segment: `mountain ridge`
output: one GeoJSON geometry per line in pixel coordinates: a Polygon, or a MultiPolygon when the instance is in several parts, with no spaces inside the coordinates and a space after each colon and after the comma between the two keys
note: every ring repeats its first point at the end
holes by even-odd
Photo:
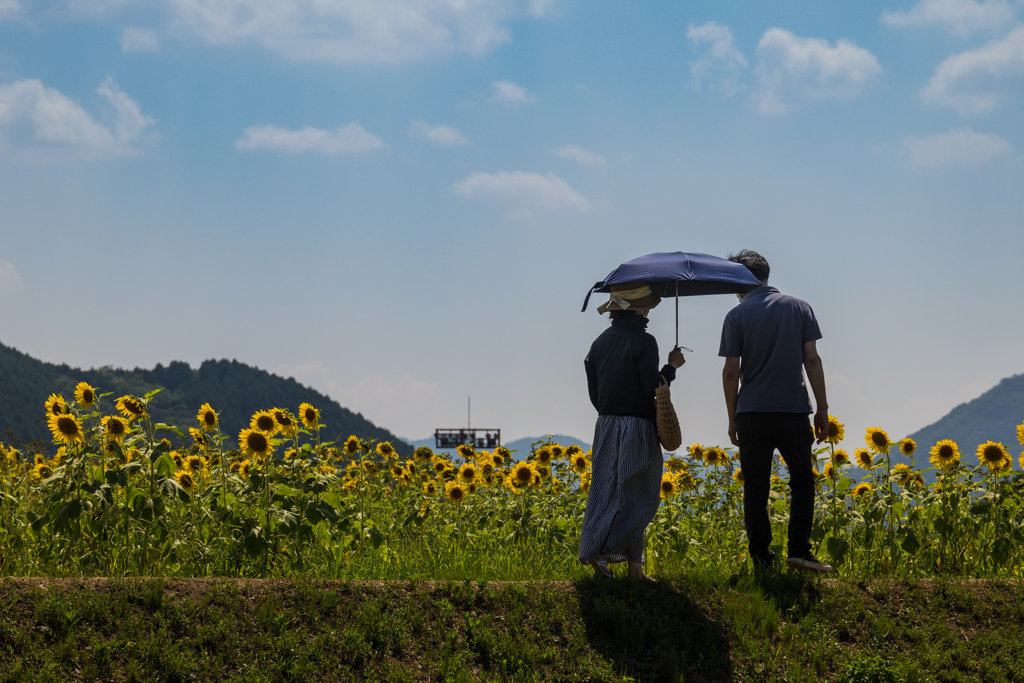
{"type": "Polygon", "coordinates": [[[157,388],[164,388],[150,401],[155,420],[184,428],[196,425],[196,415],[200,406],[207,402],[220,413],[221,431],[228,436],[227,447],[236,447],[238,431],[248,426],[250,416],[257,410],[279,406],[296,412],[300,403],[307,402],[320,409],[324,440],[343,439],[350,434],[391,442],[400,454],[410,455],[412,447],[386,429],[377,426],[358,413],[345,408],[329,397],[298,382],[234,360],[206,360],[196,369],[183,361],[172,361],[166,367],[159,363],[152,369],[123,370],[106,367],[86,370],[41,361],[0,342],[0,373],[5,387],[0,394],[0,438],[9,430],[21,441],[40,440],[49,445],[51,437],[44,419],[44,402],[51,393],[58,393],[71,401],[77,382],[86,381],[99,393],[113,392],[103,407],[113,409],[113,399],[126,394],[140,395],[157,388]]]}

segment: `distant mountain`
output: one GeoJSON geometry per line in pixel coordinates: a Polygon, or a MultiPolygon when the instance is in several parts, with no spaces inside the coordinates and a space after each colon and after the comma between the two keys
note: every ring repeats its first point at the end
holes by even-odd
{"type": "Polygon", "coordinates": [[[296,412],[301,403],[308,402],[320,410],[323,440],[345,439],[351,434],[391,442],[400,454],[411,454],[413,448],[387,430],[377,426],[322,394],[299,383],[232,360],[207,360],[196,370],[184,362],[173,361],[166,367],[159,363],[154,369],[125,370],[106,368],[83,370],[39,361],[0,343],[0,439],[6,440],[6,430],[10,428],[21,441],[40,439],[49,444],[51,437],[44,419],[44,402],[51,393],[62,394],[67,401],[73,400],[75,385],[85,380],[99,393],[114,392],[104,400],[104,412],[113,411],[114,399],[129,393],[140,395],[160,387],[165,388],[151,400],[151,413],[155,420],[177,426],[184,430],[195,425],[199,407],[207,402],[220,413],[221,431],[229,436],[228,447],[237,447],[237,434],[248,426],[250,417],[256,410],[279,407],[296,412]]]}
{"type": "MultiPolygon", "coordinates": [[[[521,459],[528,455],[532,444],[538,441],[545,441],[550,437],[547,435],[532,437],[524,437],[501,445],[514,452],[513,457],[521,459]]],[[[551,440],[565,447],[572,445],[577,445],[585,450],[591,449],[591,444],[566,435],[557,434],[550,436],[551,440]]],[[[451,455],[454,450],[439,450],[434,448],[435,441],[432,436],[425,439],[413,440],[406,440],[414,447],[427,446],[439,453],[451,455]]]]}
{"type": "Polygon", "coordinates": [[[961,457],[972,462],[977,446],[989,440],[1000,442],[1009,449],[1015,460],[1021,449],[1017,440],[1016,426],[1024,422],[1024,373],[1006,378],[974,400],[959,405],[938,421],[910,435],[918,445],[919,453],[925,455],[938,440],[951,439],[960,447],[961,457]]]}

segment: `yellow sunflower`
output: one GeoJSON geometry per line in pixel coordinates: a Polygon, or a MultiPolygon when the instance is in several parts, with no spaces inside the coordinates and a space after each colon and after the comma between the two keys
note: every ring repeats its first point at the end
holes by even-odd
{"type": "Polygon", "coordinates": [[[733,473],[733,477],[734,481],[742,485],[746,482],[741,468],[737,468],[733,473]]]}
{"type": "Polygon", "coordinates": [[[421,464],[425,464],[431,462],[434,456],[433,450],[425,446],[420,446],[414,452],[414,459],[421,464]]]}
{"type": "Polygon", "coordinates": [[[131,420],[143,417],[147,414],[145,405],[139,400],[131,396],[126,395],[116,400],[116,407],[123,415],[131,420]]]}
{"type": "Polygon", "coordinates": [[[585,455],[581,452],[580,452],[572,456],[570,461],[572,469],[576,472],[581,474],[587,470],[590,464],[585,455]]]}
{"type": "Polygon", "coordinates": [[[54,439],[68,446],[72,446],[79,442],[84,443],[85,437],[77,417],[71,413],[63,413],[61,414],[51,414],[48,421],[48,425],[53,435],[54,439]]]}
{"type": "Polygon", "coordinates": [[[870,450],[863,448],[859,448],[854,450],[854,457],[858,465],[864,469],[871,469],[876,466],[870,450]]]}
{"type": "Polygon", "coordinates": [[[477,469],[475,465],[471,463],[465,463],[460,467],[459,474],[459,479],[466,483],[472,482],[477,477],[477,469]]]}
{"type": "Polygon", "coordinates": [[[915,441],[911,437],[907,437],[900,441],[900,452],[905,456],[909,457],[913,456],[916,451],[917,445],[915,441]]]}
{"type": "Polygon", "coordinates": [[[385,441],[377,444],[376,449],[377,454],[384,458],[393,458],[397,456],[396,451],[390,443],[385,441]]]}
{"type": "Polygon", "coordinates": [[[95,391],[88,383],[83,381],[77,384],[75,392],[75,401],[83,409],[91,408],[94,404],[96,399],[95,391]]]}
{"type": "Polygon", "coordinates": [[[545,466],[551,463],[554,456],[552,446],[546,445],[539,448],[535,451],[535,459],[537,463],[545,466]]]}
{"type": "Polygon", "coordinates": [[[468,494],[467,488],[465,484],[457,480],[453,480],[445,483],[445,493],[448,500],[453,503],[460,504],[465,501],[468,494]]]}
{"type": "Polygon", "coordinates": [[[989,468],[990,472],[995,472],[1012,467],[1012,460],[1009,453],[1003,444],[991,441],[985,443],[978,446],[977,453],[980,463],[985,465],[989,468]]]}
{"type": "Polygon", "coordinates": [[[274,436],[279,430],[279,426],[272,412],[265,410],[261,410],[254,413],[250,421],[250,429],[261,432],[268,436],[274,436]]]}
{"type": "Polygon", "coordinates": [[[511,458],[511,453],[506,447],[498,447],[492,452],[491,457],[496,467],[501,467],[505,463],[509,462],[511,458]]]}
{"type": "Polygon", "coordinates": [[[875,453],[879,455],[884,455],[888,453],[892,445],[887,433],[878,427],[870,427],[866,429],[865,437],[865,441],[868,447],[875,453]]]}
{"type": "Polygon", "coordinates": [[[202,457],[197,455],[192,455],[187,458],[184,463],[184,468],[194,476],[198,475],[205,469],[205,464],[202,457]]]}
{"type": "Polygon", "coordinates": [[[56,415],[64,414],[68,412],[68,407],[66,402],[62,396],[58,394],[51,394],[44,403],[46,411],[48,417],[56,415]]]}
{"type": "Polygon", "coordinates": [[[845,428],[843,423],[839,422],[835,416],[829,415],[828,433],[826,439],[831,444],[836,445],[843,441],[845,437],[845,428]]]}
{"type": "Polygon", "coordinates": [[[1018,440],[1021,445],[1024,445],[1024,423],[1017,426],[1016,431],[1018,440]]]}
{"type": "Polygon", "coordinates": [[[678,472],[687,468],[685,461],[678,457],[672,457],[665,461],[664,466],[667,469],[672,472],[678,472]]]}
{"type": "Polygon", "coordinates": [[[282,434],[289,438],[294,437],[299,428],[298,422],[294,415],[287,410],[278,408],[274,408],[271,412],[275,421],[279,426],[282,434]]]}
{"type": "Polygon", "coordinates": [[[31,478],[37,482],[44,481],[53,475],[53,469],[48,463],[42,462],[34,466],[31,472],[31,478]]]}
{"type": "Polygon", "coordinates": [[[308,403],[302,403],[299,408],[299,416],[305,426],[309,429],[316,429],[319,425],[320,411],[308,403]]]}
{"type": "Polygon", "coordinates": [[[700,443],[696,443],[689,446],[687,450],[689,456],[694,459],[704,459],[704,448],[700,443]]]}
{"type": "Polygon", "coordinates": [[[710,447],[703,450],[703,456],[707,465],[712,466],[717,466],[725,464],[728,458],[725,452],[720,447],[710,447]]]}
{"type": "Polygon", "coordinates": [[[588,470],[581,476],[580,487],[580,491],[584,493],[588,493],[591,483],[592,472],[588,470]]]}
{"type": "Polygon", "coordinates": [[[237,463],[237,473],[246,481],[250,481],[250,477],[253,472],[257,471],[257,467],[248,459],[244,459],[237,463]]]}
{"type": "Polygon", "coordinates": [[[834,453],[834,460],[837,465],[844,464],[850,462],[850,457],[848,453],[843,449],[836,449],[834,453]]]}
{"type": "Polygon", "coordinates": [[[102,418],[101,423],[104,428],[105,437],[108,442],[114,442],[121,444],[124,440],[130,429],[130,423],[119,415],[110,415],[102,418]]]}
{"type": "Polygon", "coordinates": [[[189,427],[189,435],[193,438],[195,446],[204,451],[208,449],[212,445],[210,439],[201,430],[194,427],[189,427]]]}
{"type": "Polygon", "coordinates": [[[451,463],[441,456],[435,456],[432,467],[435,474],[440,475],[444,473],[448,469],[451,467],[451,463]]]}
{"type": "Polygon", "coordinates": [[[191,493],[195,490],[195,480],[190,472],[185,470],[177,472],[175,476],[176,481],[186,492],[191,493]]]}
{"type": "Polygon", "coordinates": [[[345,442],[343,448],[345,453],[350,456],[354,455],[359,452],[362,448],[360,441],[355,435],[350,435],[345,442]]]}
{"type": "Polygon", "coordinates": [[[202,429],[208,432],[215,430],[218,426],[218,413],[211,407],[209,403],[205,403],[200,408],[197,414],[197,419],[199,422],[202,429]]]}
{"type": "Polygon", "coordinates": [[[407,460],[405,463],[405,468],[410,476],[414,477],[418,474],[418,470],[417,465],[414,460],[407,460]]]}
{"type": "Polygon", "coordinates": [[[661,480],[660,487],[660,497],[663,499],[670,499],[676,496],[679,491],[677,481],[675,475],[671,473],[664,473],[661,480]]]}
{"type": "Polygon", "coordinates": [[[269,436],[257,430],[249,429],[242,429],[239,435],[239,449],[244,451],[249,458],[260,457],[266,457],[271,448],[269,436]]]}
{"type": "Polygon", "coordinates": [[[960,455],[958,445],[952,440],[945,439],[937,442],[930,451],[930,462],[941,469],[945,469],[956,463],[959,459],[960,455]]]}
{"type": "Polygon", "coordinates": [[[836,480],[837,470],[833,465],[832,462],[826,462],[823,469],[823,473],[826,478],[830,480],[834,481],[836,480]]]}
{"type": "Polygon", "coordinates": [[[466,444],[463,444],[458,446],[456,450],[458,455],[465,460],[475,459],[476,455],[474,448],[470,445],[466,444]]]}
{"type": "Polygon", "coordinates": [[[573,457],[584,454],[582,448],[574,444],[569,446],[565,450],[564,455],[567,460],[571,462],[573,457]]]}
{"type": "Polygon", "coordinates": [[[435,495],[437,492],[437,483],[431,480],[424,483],[424,493],[427,495],[435,495]]]}
{"type": "Polygon", "coordinates": [[[855,497],[860,497],[865,495],[871,492],[872,488],[871,484],[867,483],[859,483],[853,488],[852,493],[855,497]]]}
{"type": "Polygon", "coordinates": [[[510,468],[508,476],[508,482],[511,489],[518,490],[530,486],[534,480],[534,478],[539,476],[534,465],[526,462],[517,462],[510,468]]]}
{"type": "Polygon", "coordinates": [[[898,483],[901,485],[906,485],[914,480],[914,473],[906,463],[898,463],[893,468],[894,473],[899,476],[898,483]]]}
{"type": "Polygon", "coordinates": [[[565,452],[565,449],[559,444],[555,443],[550,446],[553,461],[561,458],[565,452]]]}

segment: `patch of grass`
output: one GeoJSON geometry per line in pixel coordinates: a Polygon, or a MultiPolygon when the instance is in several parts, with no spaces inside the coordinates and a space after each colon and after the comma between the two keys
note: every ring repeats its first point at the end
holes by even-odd
{"type": "Polygon", "coordinates": [[[626,580],[518,583],[420,582],[336,582],[252,580],[78,580],[6,579],[0,582],[0,681],[128,681],[169,683],[180,681],[439,681],[835,681],[850,683],[904,683],[1019,680],[1024,661],[1018,635],[1024,630],[1024,595],[1015,581],[982,581],[957,583],[820,580],[790,573],[764,577],[687,574],[649,584],[626,580]]]}

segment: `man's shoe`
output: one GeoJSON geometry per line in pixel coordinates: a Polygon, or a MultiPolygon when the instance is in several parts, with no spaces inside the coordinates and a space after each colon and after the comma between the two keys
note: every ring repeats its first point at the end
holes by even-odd
{"type": "Polygon", "coordinates": [[[763,553],[751,556],[755,570],[761,571],[765,571],[773,569],[776,556],[775,551],[769,550],[763,553]]]}
{"type": "Polygon", "coordinates": [[[834,571],[832,566],[827,563],[817,559],[809,552],[799,556],[790,556],[787,560],[787,564],[790,568],[803,569],[824,573],[830,573],[834,571]]]}

